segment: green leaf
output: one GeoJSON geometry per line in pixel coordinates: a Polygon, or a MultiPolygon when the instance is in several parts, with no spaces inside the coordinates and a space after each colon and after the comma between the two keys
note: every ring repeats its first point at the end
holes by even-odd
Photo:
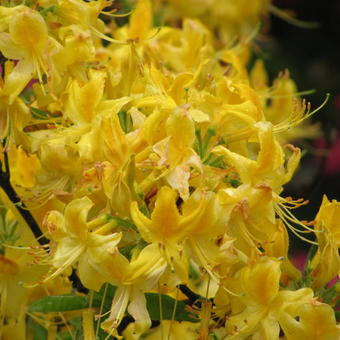
{"type": "MultiPolygon", "coordinates": [[[[198,322],[187,309],[186,303],[182,301],[177,301],[177,307],[176,304],[176,300],[166,295],[161,294],[162,312],[162,318],[165,320],[171,320],[175,306],[176,306],[175,320],[179,321],[183,321],[198,322]]],[[[161,320],[159,299],[160,300],[159,294],[155,293],[146,293],[147,307],[151,319],[157,321],[161,320]]]]}
{"type": "MultiPolygon", "coordinates": [[[[29,312],[39,312],[43,313],[56,312],[61,312],[85,309],[90,307],[90,300],[88,296],[82,296],[71,294],[65,294],[67,295],[48,296],[33,302],[28,309],[29,312]]],[[[186,321],[197,322],[197,320],[193,318],[187,308],[187,304],[183,301],[177,301],[177,305],[175,299],[167,295],[161,294],[162,310],[162,317],[166,320],[171,320],[175,306],[176,306],[175,320],[180,321],[186,321]]],[[[94,292],[91,307],[101,307],[103,298],[104,298],[103,307],[104,312],[108,311],[111,307],[112,302],[116,289],[116,287],[109,284],[103,286],[99,292],[94,292]]],[[[155,293],[146,293],[145,295],[147,303],[147,308],[150,314],[151,319],[157,321],[161,320],[159,302],[159,294],[155,293]]]]}
{"type": "Polygon", "coordinates": [[[28,311],[31,312],[40,312],[44,313],[55,312],[61,312],[77,310],[88,308],[89,304],[88,297],[86,296],[80,296],[72,294],[64,294],[66,295],[49,296],[35,301],[29,306],[28,311]]]}
{"type": "Polygon", "coordinates": [[[132,119],[130,115],[130,114],[127,113],[127,111],[119,111],[118,114],[119,119],[122,130],[126,133],[130,132],[132,129],[132,119]]]}
{"type": "Polygon", "coordinates": [[[47,330],[41,325],[35,322],[34,321],[33,328],[33,333],[34,335],[33,340],[47,340],[48,334],[47,335],[47,330]]]}

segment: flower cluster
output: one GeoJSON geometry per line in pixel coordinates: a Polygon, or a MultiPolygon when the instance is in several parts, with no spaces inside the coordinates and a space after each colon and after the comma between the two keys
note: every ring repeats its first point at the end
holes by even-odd
{"type": "Polygon", "coordinates": [[[248,68],[251,51],[250,41],[257,32],[261,16],[273,8],[269,0],[245,1],[169,1],[167,5],[160,1],[138,0],[128,17],[117,13],[111,0],[33,0],[0,6],[0,41],[1,63],[0,92],[1,183],[0,260],[0,339],[28,339],[39,334],[45,339],[172,339],[310,339],[337,340],[339,335],[334,309],[339,302],[338,285],[326,286],[340,271],[340,230],[339,226],[340,204],[325,197],[314,222],[299,221],[291,211],[308,202],[282,196],[283,186],[290,181],[300,162],[301,150],[289,143],[294,139],[317,136],[319,130],[307,120],[313,113],[286,70],[270,83],[262,60],[257,60],[248,68]],[[289,232],[312,244],[306,269],[302,274],[288,258],[289,232]],[[165,11],[165,22],[157,28],[154,13],[165,11]]]}

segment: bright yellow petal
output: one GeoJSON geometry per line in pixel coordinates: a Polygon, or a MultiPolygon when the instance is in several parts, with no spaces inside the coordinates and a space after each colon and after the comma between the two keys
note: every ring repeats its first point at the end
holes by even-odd
{"type": "Polygon", "coordinates": [[[132,220],[135,224],[140,232],[142,236],[147,242],[151,242],[152,240],[152,236],[150,233],[150,231],[152,227],[152,221],[147,217],[139,210],[138,203],[136,202],[132,202],[130,211],[132,220]]]}
{"type": "Polygon", "coordinates": [[[177,193],[173,190],[166,186],[165,186],[160,189],[157,195],[157,197],[154,209],[151,215],[152,225],[152,231],[160,241],[165,241],[166,243],[168,237],[172,237],[178,228],[180,220],[180,215],[176,205],[177,193]]]}
{"type": "Polygon", "coordinates": [[[245,292],[250,299],[264,306],[268,306],[275,298],[278,293],[279,289],[279,284],[281,273],[280,267],[281,263],[277,260],[267,258],[262,260],[252,268],[248,266],[242,269],[241,272],[240,279],[245,292]]]}
{"type": "Polygon", "coordinates": [[[161,251],[158,244],[152,243],[144,248],[140,253],[135,259],[131,261],[129,266],[126,270],[126,274],[124,284],[132,284],[138,281],[143,284],[146,285],[150,284],[155,285],[156,283],[155,277],[159,276],[165,269],[165,259],[161,256],[161,251]],[[153,282],[148,282],[148,280],[153,277],[153,282]]]}
{"type": "Polygon", "coordinates": [[[0,50],[1,52],[6,58],[14,60],[22,59],[27,56],[27,52],[24,50],[18,45],[13,42],[9,34],[5,32],[1,32],[0,35],[0,50]]]}
{"type": "Polygon", "coordinates": [[[91,262],[88,254],[86,252],[80,257],[78,265],[78,272],[79,278],[84,286],[89,289],[97,291],[101,288],[102,284],[106,281],[104,277],[91,265],[91,262]]]}
{"type": "Polygon", "coordinates": [[[14,99],[19,95],[31,79],[33,78],[35,69],[33,60],[31,57],[27,57],[19,61],[10,74],[6,75],[5,82],[3,90],[3,93],[9,97],[9,104],[13,103],[14,99]]]}
{"type": "Polygon", "coordinates": [[[134,287],[132,290],[130,298],[131,301],[128,307],[128,311],[130,315],[134,318],[135,322],[135,333],[139,335],[143,333],[151,327],[151,321],[146,305],[146,299],[143,292],[134,287]]]}
{"type": "Polygon", "coordinates": [[[93,202],[86,196],[80,199],[76,199],[72,201],[66,206],[64,214],[66,222],[66,229],[71,233],[81,238],[85,238],[87,233],[87,216],[89,211],[93,205],[93,202]]]}
{"type": "Polygon", "coordinates": [[[152,11],[151,2],[150,0],[138,0],[136,8],[130,17],[129,30],[129,39],[136,39],[143,40],[149,38],[150,33],[149,32],[152,26],[153,15],[152,11]]]}

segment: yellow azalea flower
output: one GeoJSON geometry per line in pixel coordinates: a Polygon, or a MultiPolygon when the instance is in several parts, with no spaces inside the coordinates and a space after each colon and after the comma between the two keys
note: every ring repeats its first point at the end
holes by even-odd
{"type": "Polygon", "coordinates": [[[299,98],[296,85],[287,72],[280,74],[271,85],[263,62],[259,59],[249,73],[247,66],[251,60],[252,48],[249,43],[257,33],[262,14],[272,12],[284,16],[269,0],[129,0],[116,2],[109,0],[31,0],[17,6],[22,0],[5,0],[0,7],[0,84],[0,161],[0,208],[8,211],[0,216],[0,340],[33,339],[46,329],[48,339],[52,340],[74,331],[91,340],[99,336],[99,326],[109,337],[129,339],[264,340],[337,339],[339,334],[332,308],[335,288],[323,293],[326,283],[339,273],[340,261],[338,252],[340,241],[337,220],[339,203],[325,198],[314,223],[300,222],[290,210],[305,204],[305,200],[280,197],[284,185],[290,181],[300,162],[301,150],[283,142],[296,137],[314,136],[315,129],[307,124],[297,127],[311,115],[309,104],[299,98]],[[96,297],[115,292],[108,312],[104,295],[98,317],[94,308],[57,314],[32,312],[29,305],[48,295],[75,294],[74,271],[86,289],[97,291],[105,284],[101,292],[84,296],[93,307],[97,304],[96,297]],[[305,275],[311,272],[312,285],[325,302],[329,296],[330,305],[320,303],[310,288],[289,290],[306,282],[288,258],[289,246],[287,227],[295,234],[315,232],[319,247],[305,275]],[[179,301],[173,305],[173,321],[166,312],[158,327],[152,327],[154,312],[149,305],[150,292],[167,295],[164,305],[168,308],[169,297],[179,301]],[[30,231],[30,214],[50,243],[40,247],[30,231]],[[197,316],[197,323],[180,322],[184,298],[189,311],[197,316]],[[14,204],[14,195],[6,184],[8,163],[10,170],[10,181],[20,201],[14,204]],[[23,227],[9,234],[6,222],[13,226],[15,216],[23,227]],[[126,315],[134,321],[122,332],[126,315]],[[132,4],[131,13],[124,12],[132,4]]]}
{"type": "Polygon", "coordinates": [[[295,235],[308,242],[308,240],[300,235],[301,231],[293,226],[291,222],[298,224],[304,229],[311,231],[313,230],[299,221],[289,210],[307,203],[303,199],[293,200],[289,198],[285,199],[279,196],[283,189],[283,184],[287,183],[292,177],[299,163],[301,155],[301,150],[290,145],[286,145],[287,150],[291,150],[292,154],[285,162],[285,156],[282,148],[274,136],[271,123],[267,122],[260,122],[255,125],[258,130],[258,135],[259,151],[252,154],[251,150],[246,150],[248,157],[230,150],[223,146],[217,146],[212,151],[218,155],[224,157],[230,166],[234,168],[240,177],[241,183],[246,183],[253,186],[260,185],[269,186],[272,190],[273,200],[275,211],[295,235]]]}
{"type": "Polygon", "coordinates": [[[301,305],[312,300],[313,294],[311,289],[306,288],[295,291],[291,291],[279,290],[279,283],[281,274],[279,261],[269,258],[263,258],[256,264],[252,266],[246,266],[240,271],[237,277],[237,281],[240,286],[237,291],[242,295],[234,298],[243,306],[241,310],[235,306],[235,313],[232,312],[226,323],[226,330],[227,334],[225,339],[246,339],[250,336],[253,336],[268,340],[272,340],[279,339],[280,327],[280,319],[286,317],[287,310],[285,308],[289,308],[290,305],[297,306],[301,305]]]}
{"type": "Polygon", "coordinates": [[[209,43],[212,40],[210,31],[200,22],[196,20],[185,19],[183,22],[183,26],[182,30],[164,27],[154,39],[158,42],[153,44],[153,50],[156,55],[158,60],[167,60],[167,69],[170,69],[181,75],[187,72],[195,72],[200,65],[209,58],[213,56],[213,49],[209,43]]]}
{"type": "Polygon", "coordinates": [[[318,242],[318,249],[312,261],[311,265],[313,269],[313,285],[318,288],[323,286],[336,276],[340,276],[340,257],[339,253],[340,243],[340,232],[339,223],[340,203],[335,200],[329,201],[325,195],[324,197],[318,213],[315,219],[315,229],[317,230],[316,235],[318,242]]]}
{"type": "Polygon", "coordinates": [[[113,300],[109,318],[104,321],[101,326],[107,333],[117,336],[117,328],[125,314],[126,308],[135,321],[134,326],[136,336],[141,334],[151,326],[151,320],[146,305],[146,300],[144,294],[145,291],[149,291],[153,289],[158,289],[157,284],[166,267],[166,261],[161,255],[161,250],[158,244],[149,244],[139,254],[132,258],[130,262],[118,252],[110,253],[106,252],[107,260],[103,260],[102,264],[98,268],[107,281],[118,286],[113,300]]]}
{"type": "MultiPolygon", "coordinates": [[[[20,317],[24,311],[25,305],[25,301],[27,298],[27,289],[23,287],[20,283],[24,277],[25,279],[28,273],[21,270],[25,268],[26,263],[21,267],[15,259],[10,259],[9,256],[4,256],[0,255],[0,275],[1,279],[0,290],[1,303],[0,308],[0,321],[2,325],[5,317],[16,318],[20,318],[20,317]]],[[[23,252],[24,257],[28,254],[23,252]]]]}
{"type": "Polygon", "coordinates": [[[234,250],[234,238],[227,234],[227,225],[229,218],[229,214],[223,207],[217,196],[211,192],[207,192],[202,190],[196,190],[183,205],[181,210],[183,214],[188,214],[196,209],[198,209],[202,201],[206,200],[206,206],[203,213],[198,221],[189,232],[185,243],[185,247],[191,258],[197,265],[209,274],[209,279],[213,279],[214,283],[219,282],[221,276],[220,271],[223,266],[225,268],[235,261],[236,257],[234,250]]]}
{"type": "Polygon", "coordinates": [[[292,304],[283,309],[280,320],[280,324],[287,340],[311,339],[312,340],[335,340],[340,338],[340,330],[337,326],[333,310],[329,305],[318,302],[319,301],[311,300],[313,301],[297,305],[292,304]]]}
{"type": "Polygon", "coordinates": [[[46,217],[44,223],[48,229],[52,238],[56,237],[57,244],[52,253],[52,265],[56,268],[46,277],[45,281],[52,279],[77,263],[79,278],[85,286],[91,289],[98,290],[105,281],[103,277],[96,268],[96,264],[102,262],[103,253],[115,251],[117,245],[122,237],[121,233],[106,233],[115,226],[115,222],[112,221],[105,215],[87,223],[87,216],[93,205],[92,201],[85,196],[85,197],[71,201],[66,207],[63,215],[57,211],[51,211],[46,217]]]}
{"type": "Polygon", "coordinates": [[[196,170],[197,173],[202,173],[202,166],[200,158],[192,148],[195,138],[195,130],[194,123],[188,112],[186,107],[178,107],[168,117],[165,128],[168,138],[165,139],[154,145],[152,148],[155,154],[160,158],[157,165],[161,168],[165,168],[165,171],[158,178],[164,177],[172,188],[178,191],[183,201],[189,198],[189,182],[192,175],[192,169],[196,170]],[[186,131],[184,138],[182,131],[186,131]]]}
{"type": "Polygon", "coordinates": [[[89,131],[81,136],[78,145],[79,155],[82,160],[91,163],[101,161],[109,161],[116,170],[121,169],[127,162],[129,155],[129,150],[128,141],[120,125],[118,115],[119,108],[125,104],[127,100],[120,100],[116,101],[112,100],[113,101],[107,101],[111,103],[110,114],[106,114],[105,112],[100,112],[94,121],[92,125],[88,125],[89,131]]]}
{"type": "Polygon", "coordinates": [[[226,218],[227,223],[226,227],[226,231],[229,236],[235,239],[235,245],[238,250],[250,257],[260,256],[261,252],[258,246],[263,246],[268,242],[270,242],[273,236],[277,231],[275,220],[275,212],[273,204],[272,191],[270,187],[264,185],[256,187],[252,187],[246,184],[243,184],[237,188],[229,188],[218,191],[219,201],[222,206],[222,211],[226,218]]]}
{"type": "Polygon", "coordinates": [[[65,116],[78,125],[87,124],[91,123],[97,115],[98,107],[102,102],[104,91],[106,73],[98,70],[91,70],[89,74],[89,81],[83,84],[74,79],[68,87],[68,99],[65,105],[65,116]]]}
{"type": "Polygon", "coordinates": [[[95,60],[95,47],[93,41],[91,37],[91,32],[82,29],[76,25],[69,25],[69,26],[60,28],[58,32],[64,48],[57,54],[55,58],[59,72],[63,73],[68,68],[76,75],[80,74],[85,73],[86,65],[87,63],[95,60]]]}
{"type": "Polygon", "coordinates": [[[110,16],[110,13],[102,11],[104,8],[111,5],[111,2],[106,0],[101,0],[90,2],[81,1],[77,0],[58,0],[58,5],[56,13],[61,20],[64,26],[65,27],[69,25],[75,25],[80,26],[82,30],[86,31],[90,31],[94,40],[95,36],[99,42],[99,39],[103,39],[110,42],[121,43],[116,40],[111,38],[103,33],[105,26],[103,21],[98,18],[100,14],[105,14],[110,16]]]}
{"type": "Polygon", "coordinates": [[[177,193],[166,185],[159,190],[153,211],[150,218],[146,217],[139,209],[137,201],[131,204],[131,216],[139,231],[144,240],[159,245],[161,253],[175,272],[183,281],[187,281],[188,269],[187,257],[183,249],[183,243],[190,234],[190,231],[195,228],[205,210],[207,202],[206,199],[202,199],[199,205],[193,210],[184,215],[180,214],[176,205],[177,193]]]}
{"type": "Polygon", "coordinates": [[[17,97],[27,84],[36,75],[42,84],[42,76],[44,73],[49,77],[57,77],[52,58],[54,54],[56,54],[61,47],[53,38],[49,37],[46,24],[42,16],[37,12],[27,7],[23,6],[13,13],[13,16],[9,24],[9,33],[3,31],[0,35],[0,51],[6,58],[18,60],[17,64],[8,76],[4,85],[3,93],[7,95],[9,103],[13,103],[14,99],[17,97]]]}
{"type": "Polygon", "coordinates": [[[216,147],[213,151],[215,154],[224,156],[231,165],[235,167],[236,171],[239,173],[242,183],[256,184],[267,183],[275,190],[281,191],[281,185],[285,183],[285,175],[282,171],[284,161],[282,148],[273,136],[272,125],[268,122],[260,122],[255,124],[258,130],[258,137],[260,146],[260,150],[257,155],[257,159],[255,160],[233,152],[222,146],[216,147]]]}
{"type": "MultiPolygon", "coordinates": [[[[36,175],[36,184],[32,189],[33,194],[29,198],[37,202],[43,203],[45,200],[53,198],[55,193],[64,191],[73,186],[75,178],[79,176],[81,172],[81,167],[79,158],[76,157],[77,153],[76,146],[72,137],[59,135],[43,139],[44,135],[33,133],[31,135],[33,142],[30,146],[34,147],[33,152],[39,151],[40,169],[37,170],[36,175]]],[[[26,192],[25,198],[26,200],[28,196],[26,192]]]]}
{"type": "MultiPolygon", "coordinates": [[[[181,241],[187,234],[189,230],[195,227],[195,223],[202,213],[202,209],[197,208],[197,209],[186,216],[181,216],[177,208],[176,203],[177,195],[175,191],[164,185],[159,191],[153,212],[152,211],[151,218],[146,217],[139,209],[137,202],[133,202],[131,206],[131,214],[133,219],[141,233],[142,237],[148,242],[158,242],[165,244],[172,241],[177,242],[181,241]]],[[[200,207],[201,208],[203,207],[203,202],[200,207]]]]}

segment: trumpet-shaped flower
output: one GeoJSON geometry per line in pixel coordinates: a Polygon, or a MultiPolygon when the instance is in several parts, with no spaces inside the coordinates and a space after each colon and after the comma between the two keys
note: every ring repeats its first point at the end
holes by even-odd
{"type": "Polygon", "coordinates": [[[161,275],[163,274],[166,268],[166,260],[160,255],[161,251],[157,244],[150,244],[143,249],[138,255],[133,258],[130,262],[118,252],[112,254],[114,258],[111,255],[111,262],[107,261],[103,261],[102,271],[109,282],[118,286],[113,300],[109,318],[102,323],[102,327],[108,334],[117,335],[117,328],[125,314],[126,308],[135,321],[134,325],[136,337],[148,329],[151,325],[151,320],[146,305],[146,300],[144,294],[145,291],[149,291],[153,289],[158,289],[157,284],[161,275]]]}
{"type": "Polygon", "coordinates": [[[206,207],[207,201],[203,199],[200,203],[194,210],[190,211],[183,215],[180,214],[176,205],[177,193],[165,185],[159,190],[153,211],[150,218],[144,215],[139,209],[137,201],[131,204],[131,216],[141,235],[145,241],[159,245],[161,252],[167,260],[169,265],[174,269],[176,273],[183,281],[187,281],[188,269],[188,264],[186,255],[184,254],[183,245],[186,238],[190,236],[190,232],[194,229],[201,218],[206,207]]]}
{"type": "Polygon", "coordinates": [[[78,262],[78,271],[80,279],[85,286],[91,289],[98,290],[105,280],[96,268],[96,263],[100,264],[105,256],[105,252],[114,252],[121,238],[121,233],[111,233],[107,234],[116,224],[106,216],[99,217],[95,220],[87,222],[87,216],[94,203],[86,196],[72,201],[65,208],[64,215],[56,211],[51,211],[46,217],[44,222],[48,229],[52,238],[57,241],[56,246],[52,254],[52,264],[55,268],[45,280],[49,280],[55,277],[78,262]]]}
{"type": "Polygon", "coordinates": [[[52,57],[62,48],[53,38],[49,37],[46,24],[42,16],[37,12],[27,7],[23,6],[13,13],[13,17],[9,24],[9,33],[5,32],[1,32],[0,37],[0,51],[7,59],[19,60],[11,73],[7,77],[3,89],[3,93],[8,96],[8,102],[12,103],[32,78],[37,75],[42,85],[42,76],[44,73],[49,77],[55,78],[57,76],[52,57]]]}
{"type": "Polygon", "coordinates": [[[298,306],[311,301],[313,296],[312,290],[306,288],[296,291],[280,290],[279,283],[281,274],[279,261],[268,258],[264,258],[254,265],[242,268],[237,279],[240,284],[238,291],[241,295],[236,298],[243,307],[240,312],[235,304],[235,314],[233,311],[226,324],[227,335],[224,339],[246,339],[251,335],[258,337],[262,339],[271,340],[279,339],[280,327],[281,319],[286,317],[287,309],[290,305],[298,306]]]}

